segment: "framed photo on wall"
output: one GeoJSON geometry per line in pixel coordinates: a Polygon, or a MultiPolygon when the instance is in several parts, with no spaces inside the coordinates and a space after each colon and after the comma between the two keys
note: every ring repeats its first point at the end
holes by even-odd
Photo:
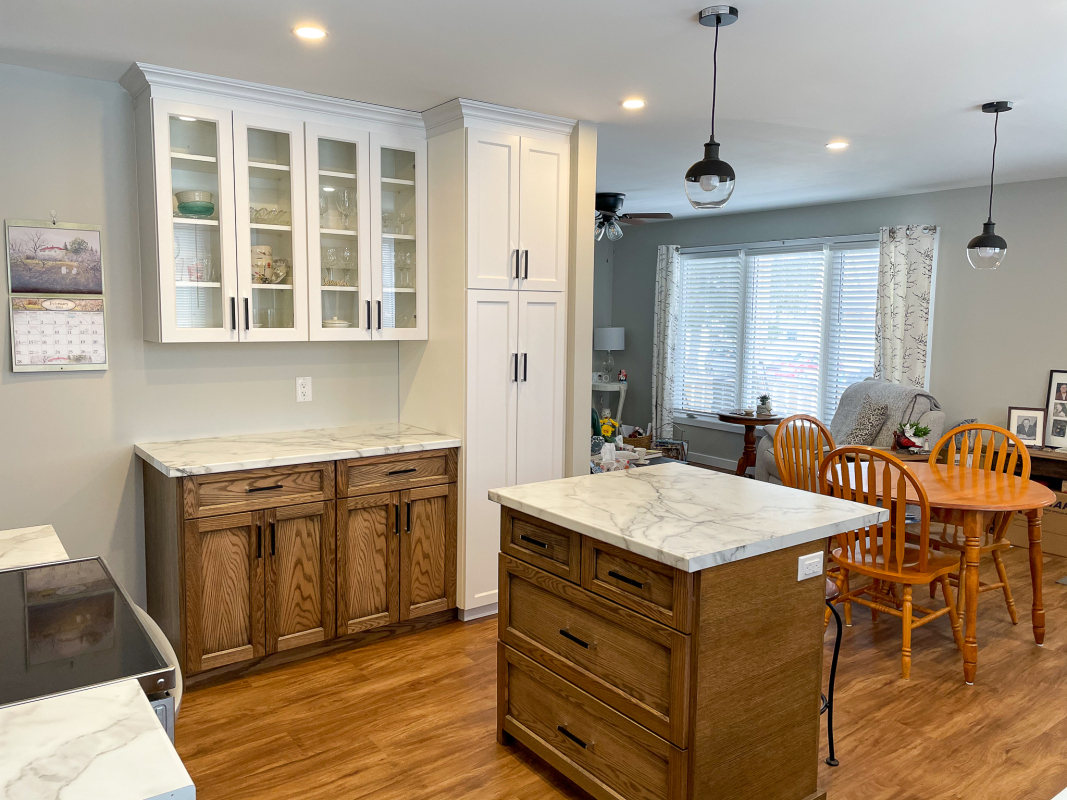
{"type": "Polygon", "coordinates": [[[1047,399],[1047,427],[1045,444],[1052,447],[1067,448],[1067,370],[1051,370],[1047,399]]]}
{"type": "Polygon", "coordinates": [[[1045,439],[1045,426],[1046,410],[1041,408],[1008,407],[1008,430],[1016,434],[1023,443],[1030,447],[1042,447],[1045,439]]]}

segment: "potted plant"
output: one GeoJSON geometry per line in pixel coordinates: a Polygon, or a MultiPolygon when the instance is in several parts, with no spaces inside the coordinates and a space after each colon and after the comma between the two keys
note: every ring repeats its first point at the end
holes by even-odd
{"type": "Polygon", "coordinates": [[[906,449],[912,452],[919,452],[925,447],[926,439],[931,433],[930,427],[914,423],[899,423],[894,435],[894,444],[897,449],[906,449]]]}
{"type": "Polygon", "coordinates": [[[763,415],[768,416],[773,414],[773,410],[771,406],[770,398],[769,394],[764,393],[758,396],[758,404],[756,410],[757,415],[763,415]]]}

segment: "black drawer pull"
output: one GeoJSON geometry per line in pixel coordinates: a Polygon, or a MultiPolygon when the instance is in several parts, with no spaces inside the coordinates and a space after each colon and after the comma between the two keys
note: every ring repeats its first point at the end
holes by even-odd
{"type": "Polygon", "coordinates": [[[621,574],[613,570],[608,572],[609,576],[627,584],[631,585],[639,589],[644,588],[645,584],[643,583],[621,574]]]}
{"type": "Polygon", "coordinates": [[[589,745],[570,732],[563,726],[557,726],[557,730],[580,747],[583,749],[587,749],[589,745]]]}
{"type": "Polygon", "coordinates": [[[549,545],[546,543],[523,534],[519,535],[520,540],[528,543],[545,549],[549,549],[549,545]]]}
{"type": "Polygon", "coordinates": [[[582,647],[588,649],[591,645],[572,634],[567,629],[560,629],[559,634],[582,647]]]}
{"type": "Polygon", "coordinates": [[[417,467],[410,467],[412,468],[401,469],[390,471],[386,474],[389,476],[412,473],[417,471],[417,467]]]}
{"type": "Polygon", "coordinates": [[[258,492],[286,488],[280,484],[275,485],[258,487],[252,487],[246,488],[246,493],[253,493],[258,492]]]}

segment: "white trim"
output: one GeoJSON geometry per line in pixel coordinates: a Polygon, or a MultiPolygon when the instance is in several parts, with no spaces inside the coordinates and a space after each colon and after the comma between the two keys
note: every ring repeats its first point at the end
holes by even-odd
{"type": "Polygon", "coordinates": [[[767,248],[779,249],[783,247],[812,247],[820,245],[826,245],[830,246],[844,244],[879,243],[879,232],[872,233],[801,239],[775,240],[751,243],[738,243],[685,247],[681,248],[681,255],[696,255],[706,253],[716,253],[726,251],[746,251],[767,248]]]}
{"type": "Polygon", "coordinates": [[[690,451],[688,455],[689,462],[714,467],[721,469],[728,470],[732,473],[736,470],[737,464],[736,460],[707,455],[690,451]]]}
{"type": "Polygon", "coordinates": [[[569,137],[577,121],[572,119],[507,107],[464,98],[456,98],[421,112],[422,119],[425,126],[427,138],[465,127],[476,127],[490,130],[510,132],[516,127],[569,137]]]}

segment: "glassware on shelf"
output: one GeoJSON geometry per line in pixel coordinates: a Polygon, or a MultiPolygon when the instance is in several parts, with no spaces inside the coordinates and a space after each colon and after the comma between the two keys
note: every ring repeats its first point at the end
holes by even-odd
{"type": "Polygon", "coordinates": [[[324,261],[325,265],[324,286],[339,286],[340,284],[335,277],[335,273],[338,268],[339,264],[337,248],[326,248],[324,261]]]}
{"type": "Polygon", "coordinates": [[[342,266],[342,285],[346,287],[354,286],[351,282],[351,271],[355,265],[355,255],[349,246],[345,246],[341,256],[342,266]]]}
{"type": "Polygon", "coordinates": [[[383,213],[382,218],[382,233],[387,234],[396,232],[392,229],[393,221],[393,214],[389,213],[383,213]]]}
{"type": "Polygon", "coordinates": [[[319,197],[320,229],[326,226],[324,221],[328,209],[328,202],[325,193],[320,192],[319,197]]]}
{"type": "Polygon", "coordinates": [[[407,225],[411,218],[410,215],[405,212],[400,212],[397,216],[398,226],[397,233],[404,235],[408,234],[407,225]]]}
{"type": "Polygon", "coordinates": [[[348,231],[348,220],[351,213],[353,196],[351,190],[347,188],[338,188],[335,193],[335,203],[338,210],[342,217],[342,228],[348,231]]]}

